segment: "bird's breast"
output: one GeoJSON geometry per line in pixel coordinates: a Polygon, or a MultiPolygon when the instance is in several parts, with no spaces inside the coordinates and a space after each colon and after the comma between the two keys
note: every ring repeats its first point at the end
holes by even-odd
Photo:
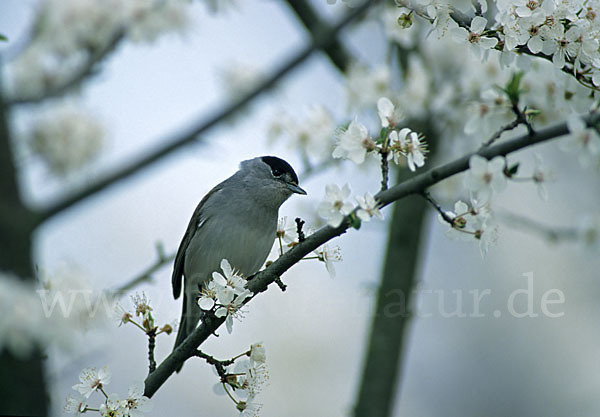
{"type": "Polygon", "coordinates": [[[221,213],[217,221],[214,217],[206,219],[196,231],[186,252],[184,270],[186,277],[197,276],[199,281],[203,281],[209,278],[214,271],[220,271],[220,264],[222,259],[227,259],[233,268],[247,277],[257,272],[264,263],[273,245],[276,233],[277,215],[271,216],[257,215],[245,217],[243,222],[237,221],[241,216],[227,216],[226,213],[221,213]]]}

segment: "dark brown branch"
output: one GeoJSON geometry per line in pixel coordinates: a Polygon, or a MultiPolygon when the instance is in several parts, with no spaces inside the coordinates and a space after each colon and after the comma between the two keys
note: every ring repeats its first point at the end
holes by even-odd
{"type": "Polygon", "coordinates": [[[166,144],[126,166],[120,168],[88,187],[46,208],[41,214],[40,221],[45,220],[61,212],[95,194],[116,183],[131,176],[184,146],[198,140],[198,136],[206,132],[234,114],[256,97],[271,88],[286,75],[301,64],[316,51],[329,45],[338,33],[351,22],[359,17],[378,0],[368,0],[363,4],[353,9],[328,30],[321,33],[318,38],[314,38],[312,43],[298,51],[294,56],[279,66],[270,77],[266,79],[250,92],[223,108],[217,111],[206,119],[200,120],[181,132],[158,142],[166,144]]]}
{"type": "MultiPolygon", "coordinates": [[[[562,123],[537,131],[533,136],[525,135],[472,153],[413,177],[385,191],[379,192],[375,197],[383,207],[410,195],[422,193],[429,187],[445,179],[469,169],[469,160],[472,155],[478,154],[489,159],[499,155],[503,156],[521,149],[562,136],[568,133],[567,123],[562,123]]],[[[343,223],[336,228],[325,226],[293,247],[250,280],[247,287],[255,294],[249,301],[261,292],[265,291],[273,282],[304,257],[328,241],[346,232],[350,225],[348,216],[343,223]]],[[[171,353],[145,381],[145,396],[152,397],[156,392],[184,361],[195,355],[196,349],[224,323],[225,318],[218,318],[209,316],[193,331],[183,343],[171,353]]],[[[588,125],[600,122],[600,114],[594,113],[584,118],[588,125]]]]}

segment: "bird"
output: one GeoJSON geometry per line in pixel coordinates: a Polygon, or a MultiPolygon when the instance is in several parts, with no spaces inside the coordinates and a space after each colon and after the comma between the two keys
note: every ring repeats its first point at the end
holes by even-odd
{"type": "Polygon", "coordinates": [[[237,172],[210,190],[201,200],[194,211],[176,254],[172,276],[173,295],[176,300],[181,294],[183,280],[183,308],[174,350],[178,347],[196,327],[201,319],[202,313],[197,301],[203,284],[209,282],[214,271],[219,271],[221,261],[226,258],[232,267],[245,277],[249,277],[258,271],[267,259],[276,237],[279,207],[293,194],[307,195],[306,191],[299,187],[297,175],[291,165],[284,160],[274,156],[261,156],[241,162],[237,172]]]}

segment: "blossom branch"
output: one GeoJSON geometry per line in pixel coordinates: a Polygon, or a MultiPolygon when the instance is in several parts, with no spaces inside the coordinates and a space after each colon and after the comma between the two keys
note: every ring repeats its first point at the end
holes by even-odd
{"type": "MultiPolygon", "coordinates": [[[[600,87],[593,82],[592,75],[593,66],[589,66],[581,69],[581,63],[578,58],[567,55],[564,59],[562,67],[557,68],[562,72],[572,77],[578,82],[585,87],[595,91],[600,91],[600,87]]],[[[527,44],[515,45],[512,52],[516,54],[524,54],[533,57],[539,58],[553,63],[553,56],[541,51],[537,52],[532,51],[527,44]]],[[[450,8],[448,15],[459,27],[470,31],[472,20],[471,18],[458,10],[450,8]]],[[[505,35],[503,26],[494,29],[486,25],[483,31],[488,36],[494,38],[499,42],[492,48],[503,52],[505,39],[501,34],[505,35]]],[[[426,6],[418,6],[412,5],[410,1],[404,0],[399,0],[398,4],[408,9],[427,21],[431,24],[434,24],[434,18],[427,15],[426,6]]],[[[475,17],[481,17],[478,11],[475,17]]],[[[556,39],[562,43],[565,39],[556,39]]]]}
{"type": "MultiPolygon", "coordinates": [[[[539,130],[532,135],[525,135],[466,155],[453,161],[413,177],[384,191],[379,192],[375,197],[383,207],[410,195],[423,193],[427,188],[443,180],[468,169],[470,156],[477,154],[489,159],[495,156],[503,156],[527,147],[550,140],[569,133],[566,123],[562,123],[539,130]]],[[[247,287],[254,295],[250,298],[246,299],[245,304],[269,287],[278,278],[307,255],[323,244],[334,238],[343,234],[350,226],[351,213],[338,227],[325,226],[306,238],[303,242],[299,243],[249,280],[247,287]]],[[[148,376],[145,381],[145,396],[152,397],[156,392],[184,361],[195,355],[197,348],[215,332],[225,321],[225,317],[218,318],[213,315],[207,315],[206,319],[168,356],[162,362],[153,373],[148,376]]],[[[600,113],[592,113],[584,117],[585,122],[590,126],[600,122],[600,113]]]]}
{"type": "Polygon", "coordinates": [[[48,207],[40,213],[40,222],[50,218],[93,195],[118,182],[133,175],[179,149],[183,146],[198,141],[198,136],[208,131],[243,108],[252,100],[272,87],[290,72],[306,60],[316,51],[322,49],[331,44],[336,35],[350,23],[360,16],[373,5],[377,3],[377,0],[367,0],[361,5],[353,9],[345,16],[327,30],[323,31],[310,43],[281,65],[268,77],[249,92],[213,114],[207,118],[194,123],[182,132],[158,142],[166,144],[107,175],[88,187],[81,190],[48,207]]]}

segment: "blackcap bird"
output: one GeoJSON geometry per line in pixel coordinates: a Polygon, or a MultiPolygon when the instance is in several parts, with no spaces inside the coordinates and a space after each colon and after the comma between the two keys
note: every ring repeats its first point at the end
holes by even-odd
{"type": "Polygon", "coordinates": [[[272,248],[276,235],[279,207],[293,194],[307,194],[304,190],[298,186],[298,178],[292,167],[285,160],[272,156],[263,156],[241,162],[239,169],[236,173],[216,186],[200,201],[191,218],[176,255],[172,277],[173,294],[176,300],[180,295],[183,275],[184,290],[182,314],[174,349],[181,344],[197,326],[202,313],[197,301],[202,285],[211,279],[213,272],[219,271],[221,261],[226,258],[232,267],[245,277],[249,277],[258,271],[265,261],[272,248]]]}

